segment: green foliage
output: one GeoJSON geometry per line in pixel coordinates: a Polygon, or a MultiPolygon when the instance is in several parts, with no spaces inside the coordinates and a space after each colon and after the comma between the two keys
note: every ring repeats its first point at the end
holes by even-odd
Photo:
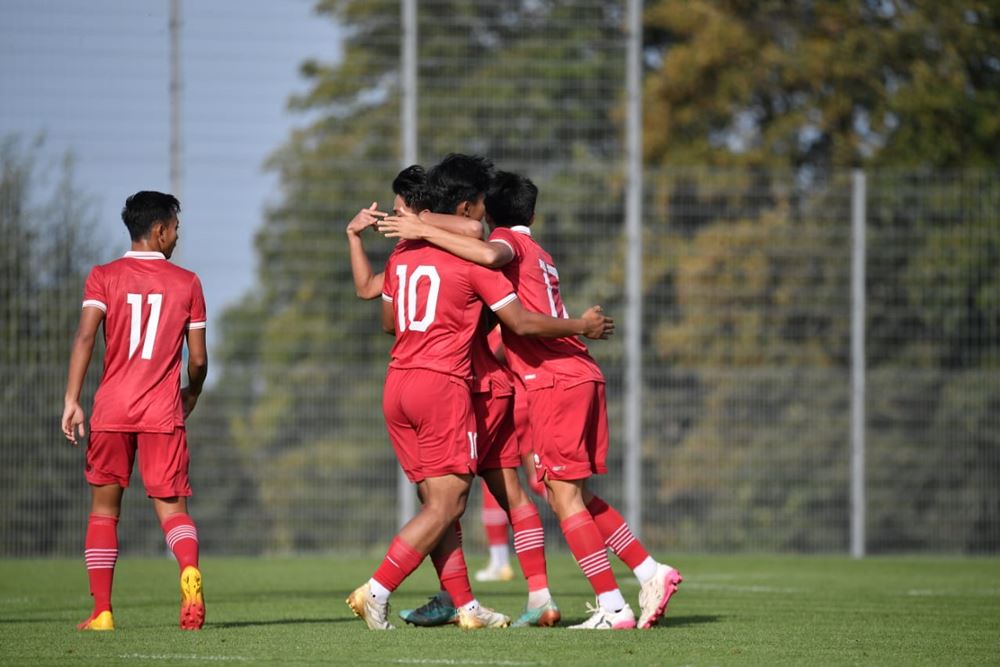
{"type": "MultiPolygon", "coordinates": [[[[62,411],[69,343],[78,321],[83,280],[97,257],[92,203],[75,183],[73,159],[68,154],[60,164],[50,165],[41,161],[42,140],[27,142],[13,135],[0,140],[0,274],[0,375],[5,379],[0,394],[0,414],[4,417],[0,433],[0,448],[5,462],[0,473],[0,531],[5,537],[0,546],[5,553],[15,555],[58,552],[81,539],[77,523],[86,500],[81,449],[74,449],[60,433],[59,422],[62,411]]],[[[95,372],[85,388],[85,400],[93,395],[95,372]]],[[[91,366],[100,366],[103,354],[97,349],[91,366]]]]}

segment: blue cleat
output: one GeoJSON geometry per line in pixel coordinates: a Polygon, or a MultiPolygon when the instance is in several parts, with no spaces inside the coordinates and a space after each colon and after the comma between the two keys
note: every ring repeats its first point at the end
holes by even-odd
{"type": "Polygon", "coordinates": [[[511,627],[553,627],[560,621],[561,617],[560,611],[551,598],[544,605],[534,608],[525,608],[523,612],[511,625],[511,627]]]}
{"type": "Polygon", "coordinates": [[[440,591],[429,599],[427,603],[416,609],[407,609],[399,611],[399,616],[406,622],[415,626],[428,627],[433,627],[451,624],[459,624],[459,612],[452,604],[450,598],[444,591],[440,591]]]}

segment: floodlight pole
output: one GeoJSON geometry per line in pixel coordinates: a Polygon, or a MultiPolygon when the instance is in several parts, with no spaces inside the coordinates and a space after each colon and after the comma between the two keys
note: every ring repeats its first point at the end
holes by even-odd
{"type": "Polygon", "coordinates": [[[640,535],[642,526],[642,478],[641,474],[643,394],[642,361],[642,227],[641,222],[643,186],[641,86],[642,0],[629,0],[627,10],[626,94],[627,98],[626,149],[625,252],[625,295],[626,299],[624,337],[625,372],[624,419],[624,503],[626,519],[634,534],[640,535]]]}
{"type": "Polygon", "coordinates": [[[866,552],[865,526],[866,518],[865,471],[866,377],[865,338],[866,254],[866,175],[861,169],[853,171],[852,188],[852,213],[851,330],[851,493],[850,550],[853,558],[863,558],[866,552]]]}
{"type": "Polygon", "coordinates": [[[170,108],[169,112],[170,124],[170,180],[171,194],[182,201],[182,153],[181,96],[182,89],[181,72],[181,0],[170,0],[169,32],[170,36],[170,73],[169,90],[170,108]]]}
{"type": "MultiPolygon", "coordinates": [[[[417,163],[417,13],[416,0],[401,0],[401,16],[402,32],[400,68],[401,74],[401,116],[400,120],[401,142],[401,168],[417,163]]],[[[397,507],[398,523],[400,528],[413,517],[416,511],[414,490],[404,473],[400,470],[397,477],[397,507]]]]}

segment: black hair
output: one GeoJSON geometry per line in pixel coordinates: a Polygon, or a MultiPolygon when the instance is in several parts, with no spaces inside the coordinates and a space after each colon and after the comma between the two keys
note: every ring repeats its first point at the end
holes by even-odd
{"type": "Polygon", "coordinates": [[[538,192],[537,186],[528,178],[512,172],[499,172],[495,177],[493,186],[487,196],[485,201],[487,213],[493,224],[500,227],[510,227],[518,225],[529,226],[533,219],[538,192]]]}
{"type": "Polygon", "coordinates": [[[429,172],[427,177],[428,187],[433,199],[431,207],[434,212],[452,214],[462,201],[474,202],[487,193],[491,185],[495,172],[493,162],[486,157],[453,153],[447,156],[429,172]]]}
{"type": "Polygon", "coordinates": [[[430,207],[429,202],[430,198],[427,188],[427,175],[422,166],[414,164],[400,171],[393,181],[392,186],[394,194],[399,195],[410,209],[418,213],[430,207]]]}
{"type": "Polygon", "coordinates": [[[172,195],[154,191],[140,191],[128,197],[122,210],[121,217],[128,230],[132,240],[137,241],[147,237],[156,221],[166,223],[177,215],[180,210],[180,202],[172,195]]]}

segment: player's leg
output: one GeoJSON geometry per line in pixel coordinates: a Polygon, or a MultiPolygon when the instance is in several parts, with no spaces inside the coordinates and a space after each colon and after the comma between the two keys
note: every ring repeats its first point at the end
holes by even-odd
{"type": "Polygon", "coordinates": [[[507,514],[490,491],[485,481],[482,482],[482,502],[481,517],[489,552],[489,562],[485,568],[476,572],[475,577],[477,581],[510,581],[513,577],[513,571],[509,563],[508,528],[508,518],[507,514]]]}
{"type": "Polygon", "coordinates": [[[641,611],[637,627],[647,629],[655,625],[665,612],[670,599],[683,580],[679,572],[671,566],[655,561],[642,544],[634,535],[622,515],[613,507],[584,488],[584,499],[588,511],[594,519],[605,543],[622,561],[632,569],[640,585],[639,600],[641,611]]]}
{"type": "Polygon", "coordinates": [[[85,541],[85,557],[91,594],[94,599],[94,608],[91,616],[77,626],[82,630],[114,630],[111,600],[114,571],[118,554],[117,526],[124,489],[128,487],[136,450],[135,434],[103,431],[92,431],[86,453],[85,477],[91,488],[91,509],[85,541]]]}
{"type": "Polygon", "coordinates": [[[382,562],[371,578],[348,597],[347,602],[357,616],[362,618],[371,629],[393,629],[388,620],[390,595],[420,564],[462,514],[471,482],[471,474],[460,475],[449,474],[438,477],[422,480],[424,503],[419,511],[400,531],[393,540],[382,562]]]}
{"type": "Polygon", "coordinates": [[[187,497],[191,495],[189,476],[189,458],[185,429],[179,428],[168,434],[156,433],[138,433],[139,465],[147,493],[151,499],[168,547],[178,563],[179,571],[180,606],[178,624],[181,629],[198,630],[203,627],[206,613],[202,577],[199,561],[199,543],[197,527],[187,510],[187,497]]]}
{"type": "Polygon", "coordinates": [[[584,623],[571,627],[582,629],[616,629],[635,627],[634,612],[625,602],[611,569],[603,539],[583,500],[584,482],[593,474],[601,474],[607,471],[605,460],[608,439],[606,423],[600,428],[596,390],[597,382],[584,382],[567,386],[556,383],[551,387],[529,392],[531,425],[534,432],[538,465],[546,482],[550,506],[560,521],[560,526],[570,549],[598,597],[598,606],[584,623]]]}
{"type": "Polygon", "coordinates": [[[512,624],[516,627],[537,626],[553,626],[562,618],[549,590],[544,545],[544,531],[538,510],[521,484],[515,467],[504,467],[482,471],[483,478],[500,503],[508,513],[514,532],[515,551],[528,587],[528,597],[523,614],[512,624]]]}
{"type": "MultiPolygon", "coordinates": [[[[589,491],[585,485],[583,489],[583,501],[596,524],[606,545],[624,562],[632,569],[640,584],[638,628],[647,629],[656,624],[665,611],[670,598],[676,591],[682,580],[680,573],[668,565],[656,562],[634,535],[621,514],[602,499],[589,491]]],[[[587,414],[588,428],[596,434],[607,434],[607,414],[604,384],[598,383],[587,383],[586,387],[590,389],[589,401],[590,409],[587,414]]],[[[607,438],[599,437],[590,442],[590,455],[597,467],[603,464],[606,455],[607,438]]]]}
{"type": "Polygon", "coordinates": [[[118,554],[117,526],[120,513],[121,501],[124,489],[117,484],[91,485],[92,500],[85,541],[85,560],[87,568],[90,591],[94,601],[93,613],[77,627],[82,630],[114,630],[111,601],[114,572],[118,554]]]}

